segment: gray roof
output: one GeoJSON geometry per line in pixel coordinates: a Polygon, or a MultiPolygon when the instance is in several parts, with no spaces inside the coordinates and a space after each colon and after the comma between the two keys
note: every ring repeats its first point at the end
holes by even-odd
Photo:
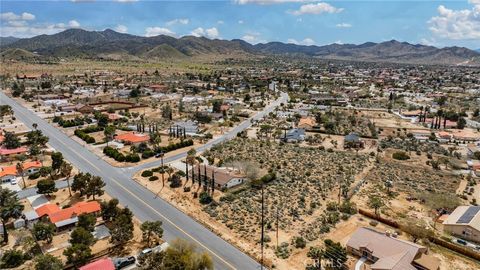
{"type": "Polygon", "coordinates": [[[357,133],[353,132],[352,132],[346,136],[345,137],[345,141],[348,142],[358,142],[360,141],[360,137],[357,133]]]}

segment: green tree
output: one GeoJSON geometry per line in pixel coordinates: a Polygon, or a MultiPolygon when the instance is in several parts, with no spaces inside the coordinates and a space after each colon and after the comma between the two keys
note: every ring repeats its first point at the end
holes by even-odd
{"type": "Polygon", "coordinates": [[[74,176],[74,177],[71,188],[74,192],[78,192],[80,193],[80,197],[84,196],[87,188],[87,184],[90,178],[91,178],[91,174],[89,173],[83,174],[85,173],[79,173],[74,176]]]}
{"type": "Polygon", "coordinates": [[[2,143],[5,148],[10,149],[15,149],[20,147],[21,145],[20,140],[17,138],[13,132],[4,131],[4,139],[2,143]]]}
{"type": "Polygon", "coordinates": [[[24,207],[19,201],[16,192],[10,190],[6,188],[0,187],[0,216],[3,228],[3,239],[4,243],[8,243],[8,233],[6,224],[10,219],[15,218],[19,218],[22,214],[24,207]]]}
{"type": "Polygon", "coordinates": [[[139,269],[143,270],[165,270],[167,269],[163,267],[163,260],[165,256],[165,252],[152,252],[138,258],[139,269]]]}
{"type": "Polygon", "coordinates": [[[147,246],[150,246],[150,240],[152,236],[152,235],[160,239],[163,235],[162,221],[145,221],[141,226],[143,241],[146,242],[147,246]]]}
{"type": "Polygon", "coordinates": [[[91,214],[87,214],[85,213],[78,216],[78,218],[77,226],[80,227],[81,227],[88,231],[93,232],[95,227],[96,222],[96,218],[95,215],[91,214]]]}
{"type": "Polygon", "coordinates": [[[336,242],[334,242],[330,239],[326,239],[325,241],[324,239],[325,248],[323,252],[323,257],[330,261],[331,263],[331,268],[329,269],[341,269],[345,267],[345,263],[347,260],[347,253],[346,249],[342,247],[340,243],[336,242]]]}
{"type": "Polygon", "coordinates": [[[52,162],[52,166],[51,164],[52,169],[56,175],[61,167],[61,166],[64,161],[63,154],[60,152],[53,152],[51,156],[52,162]]]}
{"type": "Polygon", "coordinates": [[[44,180],[39,180],[37,183],[37,193],[39,194],[43,194],[50,195],[50,194],[55,192],[58,191],[58,190],[55,185],[55,181],[54,181],[50,179],[42,179],[44,180]]]}
{"type": "Polygon", "coordinates": [[[46,239],[47,243],[51,243],[53,239],[53,238],[56,228],[53,224],[50,223],[38,222],[33,226],[32,233],[33,235],[37,241],[42,241],[46,239]]]}
{"type": "Polygon", "coordinates": [[[373,195],[369,196],[368,206],[373,209],[375,210],[375,214],[378,215],[378,209],[384,206],[384,203],[381,197],[373,195]]]}
{"type": "Polygon", "coordinates": [[[113,125],[109,125],[105,127],[104,132],[105,137],[107,142],[107,147],[109,141],[113,140],[113,136],[114,136],[116,131],[116,127],[113,125]]]}
{"type": "Polygon", "coordinates": [[[72,264],[76,266],[80,266],[85,264],[86,263],[90,260],[92,256],[90,247],[86,245],[82,244],[76,244],[71,246],[64,250],[63,254],[67,257],[67,262],[68,264],[72,264]]]}
{"type": "Polygon", "coordinates": [[[102,201],[101,204],[101,215],[104,221],[111,221],[115,219],[118,214],[119,210],[120,210],[117,205],[118,205],[119,202],[118,199],[114,198],[115,199],[112,199],[107,202],[102,201]]]}
{"type": "Polygon", "coordinates": [[[38,256],[34,258],[35,266],[35,270],[61,270],[63,269],[63,265],[62,261],[58,258],[52,255],[48,254],[43,254],[38,256]]]}
{"type": "Polygon", "coordinates": [[[133,228],[134,228],[132,219],[132,215],[131,211],[127,208],[121,209],[116,217],[113,222],[113,228],[111,231],[111,236],[110,241],[115,245],[122,245],[124,244],[133,238],[133,228]]]}
{"type": "Polygon", "coordinates": [[[466,125],[466,121],[465,118],[461,117],[460,117],[457,122],[457,128],[460,129],[464,129],[466,125]]]}
{"type": "Polygon", "coordinates": [[[181,269],[198,270],[213,269],[213,262],[211,258],[207,252],[198,252],[195,245],[184,240],[180,239],[175,239],[177,240],[172,241],[170,245],[165,252],[165,256],[162,262],[165,269],[181,269]]]}
{"type": "Polygon", "coordinates": [[[62,177],[66,177],[64,178],[66,179],[69,192],[69,195],[72,196],[71,190],[70,181],[71,174],[73,167],[72,165],[65,161],[64,161],[61,166],[60,169],[60,173],[62,177]]]}
{"type": "Polygon", "coordinates": [[[39,146],[43,147],[48,143],[49,139],[47,136],[44,136],[42,131],[40,130],[36,130],[36,129],[27,133],[26,136],[27,139],[26,142],[28,145],[32,145],[39,146]]]}
{"type": "Polygon", "coordinates": [[[91,232],[82,227],[76,227],[74,231],[71,233],[69,242],[73,245],[78,244],[84,244],[82,245],[90,246],[95,243],[95,239],[91,232]]]}
{"type": "Polygon", "coordinates": [[[105,184],[101,178],[102,177],[96,176],[94,176],[90,178],[91,179],[87,182],[87,186],[85,192],[85,193],[88,199],[91,195],[93,198],[93,200],[95,200],[95,196],[100,196],[104,194],[103,188],[105,185],[105,184]]]}
{"type": "Polygon", "coordinates": [[[13,250],[6,250],[3,254],[0,261],[0,268],[3,269],[10,268],[14,268],[19,266],[23,264],[26,258],[25,254],[20,250],[15,250],[11,249],[13,250]]]}

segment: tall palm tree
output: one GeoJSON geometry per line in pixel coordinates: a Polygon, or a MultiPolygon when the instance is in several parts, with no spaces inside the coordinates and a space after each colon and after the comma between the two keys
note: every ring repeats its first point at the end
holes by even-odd
{"type": "Polygon", "coordinates": [[[19,173],[22,178],[22,180],[24,188],[26,188],[27,187],[25,182],[24,175],[24,171],[23,164],[19,162],[16,164],[16,168],[18,175],[19,173]]]}
{"type": "Polygon", "coordinates": [[[22,214],[24,207],[19,201],[16,192],[10,190],[5,188],[0,187],[0,218],[2,223],[3,229],[3,237],[4,237],[3,241],[8,244],[8,233],[6,223],[12,218],[19,218],[22,214]]]}
{"type": "Polygon", "coordinates": [[[63,161],[62,165],[61,163],[60,171],[62,175],[62,176],[66,177],[67,184],[69,192],[69,196],[71,197],[72,196],[70,184],[70,178],[73,167],[72,165],[64,161],[63,161]]]}

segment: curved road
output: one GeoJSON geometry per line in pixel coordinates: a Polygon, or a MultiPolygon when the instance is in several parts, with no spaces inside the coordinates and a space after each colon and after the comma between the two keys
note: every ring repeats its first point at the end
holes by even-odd
{"type": "MultiPolygon", "coordinates": [[[[16,117],[30,127],[36,122],[39,128],[49,139],[49,144],[58,151],[62,152],[65,158],[75,165],[79,170],[100,176],[106,184],[105,190],[109,195],[118,199],[122,205],[129,207],[133,213],[140,221],[153,220],[162,220],[164,230],[164,237],[168,242],[179,237],[193,242],[202,249],[210,253],[214,262],[215,269],[242,269],[249,270],[261,268],[259,263],[207,229],[190,217],[160,198],[156,197],[152,192],[131,179],[131,175],[136,171],[157,165],[159,161],[143,164],[126,170],[114,167],[109,164],[66,135],[30,110],[20,105],[0,91],[0,104],[9,104],[14,111],[16,117]]],[[[198,148],[197,151],[201,152],[216,144],[235,137],[237,133],[251,126],[251,121],[248,119],[226,134],[198,148]]],[[[255,115],[252,119],[257,120],[272,111],[278,106],[288,100],[288,94],[282,93],[280,98],[255,115]]],[[[186,156],[186,152],[165,159],[166,163],[186,156]]]]}

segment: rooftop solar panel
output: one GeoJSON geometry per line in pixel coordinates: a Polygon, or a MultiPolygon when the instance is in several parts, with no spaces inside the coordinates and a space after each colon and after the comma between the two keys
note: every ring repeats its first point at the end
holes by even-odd
{"type": "Polygon", "coordinates": [[[464,224],[470,223],[470,222],[480,210],[480,206],[470,206],[461,217],[457,220],[456,224],[462,223],[466,223],[464,224]]]}

